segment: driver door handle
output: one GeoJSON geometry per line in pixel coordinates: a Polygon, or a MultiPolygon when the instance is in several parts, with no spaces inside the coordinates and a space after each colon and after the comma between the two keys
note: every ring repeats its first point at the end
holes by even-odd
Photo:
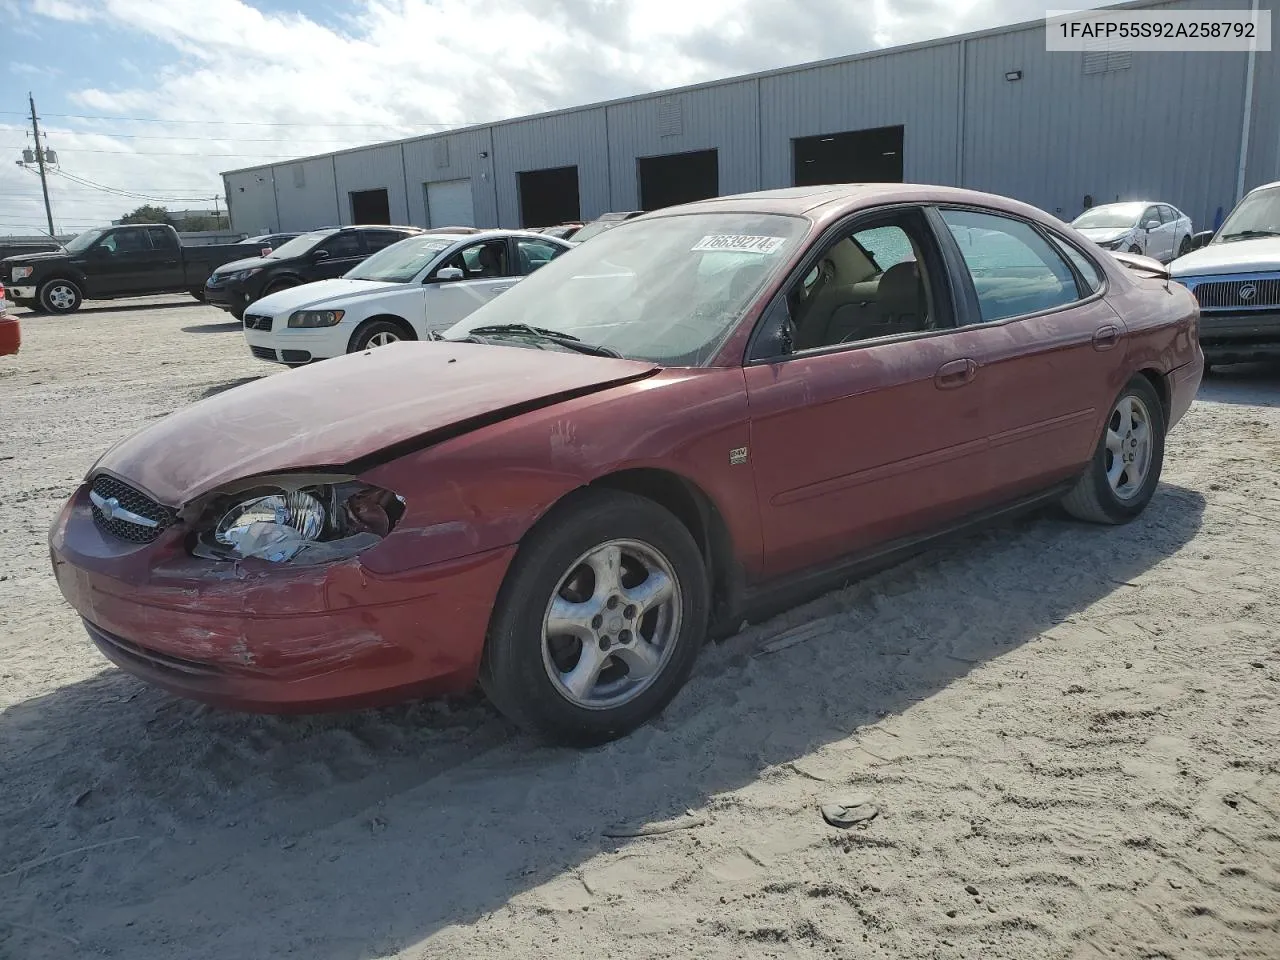
{"type": "Polygon", "coordinates": [[[935,386],[940,389],[953,389],[969,384],[975,379],[978,368],[978,364],[973,359],[964,358],[943,363],[938,369],[935,375],[935,386]]]}

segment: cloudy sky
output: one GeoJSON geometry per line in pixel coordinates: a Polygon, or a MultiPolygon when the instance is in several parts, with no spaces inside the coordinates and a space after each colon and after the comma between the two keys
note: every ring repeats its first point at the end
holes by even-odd
{"type": "Polygon", "coordinates": [[[14,164],[30,141],[26,92],[34,93],[47,143],[57,151],[60,173],[50,178],[56,228],[69,233],[108,221],[155,197],[173,209],[204,207],[221,191],[221,170],[676,86],[1041,17],[1045,0],[506,0],[178,0],[0,0],[5,47],[0,74],[0,234],[29,234],[45,227],[38,178],[14,164]]]}

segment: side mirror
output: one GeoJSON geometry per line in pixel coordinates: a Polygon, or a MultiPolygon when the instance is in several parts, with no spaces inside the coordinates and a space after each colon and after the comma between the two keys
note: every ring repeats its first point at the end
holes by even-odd
{"type": "Polygon", "coordinates": [[[460,280],[464,278],[464,273],[460,268],[452,266],[445,266],[435,272],[434,279],[439,282],[447,282],[460,280]]]}
{"type": "Polygon", "coordinates": [[[319,249],[312,252],[311,256],[311,260],[317,262],[329,259],[331,254],[325,249],[319,249]]]}
{"type": "Polygon", "coordinates": [[[1212,239],[1214,235],[1213,230],[1199,232],[1193,235],[1191,239],[1191,250],[1199,249],[1207,245],[1212,239]]]}
{"type": "Polygon", "coordinates": [[[1148,232],[1159,227],[1160,225],[1159,221],[1155,220],[1148,220],[1143,223],[1143,229],[1148,232]]]}

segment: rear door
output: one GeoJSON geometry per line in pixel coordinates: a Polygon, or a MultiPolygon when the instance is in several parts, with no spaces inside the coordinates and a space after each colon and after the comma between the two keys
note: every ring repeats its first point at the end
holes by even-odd
{"type": "Polygon", "coordinates": [[[444,330],[468,316],[475,310],[512,286],[519,280],[514,248],[508,237],[470,243],[436,270],[452,267],[463,271],[462,279],[442,280],[435,276],[429,278],[424,290],[426,326],[428,330],[444,330]]]}
{"type": "Polygon", "coordinates": [[[752,424],[750,449],[741,453],[753,465],[761,514],[766,576],[785,575],[930,529],[981,506],[992,483],[986,459],[986,430],[979,373],[985,361],[983,334],[956,326],[957,305],[944,256],[921,208],[904,207],[854,219],[819,242],[770,309],[757,344],[774,343],[777,331],[790,327],[794,351],[773,356],[751,353],[745,372],[752,424]]]}
{"type": "Polygon", "coordinates": [[[1124,325],[1103,298],[1105,275],[1088,255],[1037,225],[1006,214],[974,208],[942,208],[937,212],[943,243],[953,243],[963,265],[969,307],[962,314],[962,322],[984,338],[985,356],[979,375],[982,384],[996,497],[1004,499],[1044,487],[1075,474],[1090,456],[1099,435],[1100,419],[1118,387],[1115,378],[1125,351],[1124,325]]]}
{"type": "Polygon", "coordinates": [[[151,290],[178,290],[183,288],[186,281],[183,256],[178,237],[170,230],[158,226],[146,228],[151,244],[150,262],[151,266],[151,290]]]}
{"type": "Polygon", "coordinates": [[[334,234],[315,248],[325,251],[328,256],[315,262],[309,271],[312,280],[327,279],[339,277],[358,264],[368,255],[359,231],[345,230],[334,234]]]}
{"type": "Polygon", "coordinates": [[[559,244],[528,238],[513,238],[516,255],[515,267],[518,276],[527,276],[564,252],[567,248],[559,244]]]}

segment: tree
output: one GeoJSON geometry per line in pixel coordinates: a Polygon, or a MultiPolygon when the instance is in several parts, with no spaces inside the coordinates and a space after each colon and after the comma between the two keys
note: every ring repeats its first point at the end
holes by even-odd
{"type": "Polygon", "coordinates": [[[145,223],[166,224],[170,223],[168,211],[165,207],[150,205],[143,205],[123,217],[120,222],[124,224],[141,224],[145,223]]]}

